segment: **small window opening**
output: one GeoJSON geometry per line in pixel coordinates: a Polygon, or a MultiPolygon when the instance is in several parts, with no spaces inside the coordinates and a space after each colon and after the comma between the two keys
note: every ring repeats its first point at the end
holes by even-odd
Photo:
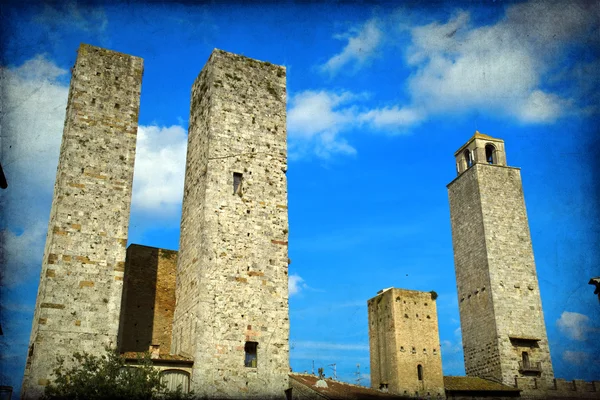
{"type": "Polygon", "coordinates": [[[242,194],[242,188],[243,174],[241,173],[234,172],[233,175],[233,195],[237,194],[241,196],[242,194]]]}
{"type": "Polygon", "coordinates": [[[433,349],[433,354],[436,355],[437,355],[437,349],[433,349]]]}
{"type": "Polygon", "coordinates": [[[405,351],[403,346],[401,346],[400,349],[401,352],[404,352],[405,351]]]}
{"type": "Polygon", "coordinates": [[[421,381],[423,380],[423,369],[422,365],[419,364],[417,367],[418,380],[421,381]]]}
{"type": "Polygon", "coordinates": [[[470,168],[473,164],[473,157],[471,152],[467,149],[464,152],[465,161],[466,161],[467,168],[470,168]]]}
{"type": "Polygon", "coordinates": [[[416,354],[416,348],[414,347],[412,347],[412,353],[415,354],[416,354]]]}
{"type": "Polygon", "coordinates": [[[246,342],[245,347],[245,367],[249,367],[256,368],[257,366],[257,349],[258,343],[256,342],[246,342]]]}
{"type": "Polygon", "coordinates": [[[526,352],[522,352],[522,358],[523,366],[524,368],[528,368],[530,366],[530,362],[528,353],[526,352]]]}
{"type": "Polygon", "coordinates": [[[493,145],[489,144],[485,146],[486,162],[489,164],[495,164],[497,163],[496,158],[496,153],[495,148],[493,145]]]}

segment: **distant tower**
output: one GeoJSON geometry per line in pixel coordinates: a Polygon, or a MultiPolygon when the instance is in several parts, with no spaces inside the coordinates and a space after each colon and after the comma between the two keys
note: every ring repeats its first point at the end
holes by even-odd
{"type": "Polygon", "coordinates": [[[286,81],[283,67],[215,49],[192,87],[192,94],[176,291],[176,305],[173,327],[172,352],[193,357],[194,362],[191,388],[198,394],[209,397],[229,397],[282,398],[289,384],[288,248],[286,118],[286,81]]]}
{"type": "Polygon", "coordinates": [[[514,385],[516,379],[545,381],[544,385],[552,382],[554,377],[545,326],[519,169],[507,166],[503,141],[477,132],[474,136],[455,153],[458,177],[448,184],[456,275],[466,371],[467,375],[491,379],[509,385],[514,385]]]}
{"type": "Polygon", "coordinates": [[[129,218],[143,62],[141,58],[81,44],[72,74],[66,113],[66,117],[45,249],[22,392],[23,398],[37,398],[49,382],[57,356],[70,357],[76,350],[100,355],[108,344],[116,347],[129,218]]]}
{"type": "Polygon", "coordinates": [[[379,292],[377,296],[368,301],[369,336],[370,346],[371,387],[401,395],[436,398],[445,398],[435,297],[433,293],[391,288],[379,292]]]}

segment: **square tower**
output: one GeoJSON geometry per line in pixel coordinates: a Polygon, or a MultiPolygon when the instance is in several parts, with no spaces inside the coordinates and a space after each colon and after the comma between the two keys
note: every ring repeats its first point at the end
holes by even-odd
{"type": "Polygon", "coordinates": [[[436,305],[434,293],[390,288],[379,292],[377,296],[368,301],[369,336],[370,346],[371,388],[386,390],[391,393],[409,396],[435,398],[445,398],[436,305]]]}
{"type": "Polygon", "coordinates": [[[288,387],[289,357],[288,272],[287,156],[286,143],[286,85],[285,68],[215,49],[193,85],[192,94],[176,288],[176,307],[173,325],[172,353],[193,357],[194,363],[191,387],[197,394],[211,398],[281,398],[288,387]]]}
{"type": "Polygon", "coordinates": [[[458,176],[448,185],[456,275],[466,371],[467,375],[491,379],[509,385],[514,385],[516,379],[541,380],[549,384],[554,379],[546,332],[519,169],[507,166],[503,141],[478,132],[455,153],[458,176]]]}
{"type": "Polygon", "coordinates": [[[67,358],[77,351],[84,351],[97,355],[103,354],[105,345],[116,346],[117,338],[128,230],[143,63],[141,58],[82,44],[79,49],[70,85],[65,122],[36,305],[22,390],[22,398],[38,398],[49,381],[58,355],[67,358]]]}

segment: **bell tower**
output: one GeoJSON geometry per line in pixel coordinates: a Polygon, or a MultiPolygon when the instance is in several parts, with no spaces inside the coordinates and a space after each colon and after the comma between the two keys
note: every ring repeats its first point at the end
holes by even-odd
{"type": "Polygon", "coordinates": [[[527,380],[532,385],[542,381],[550,384],[554,377],[550,355],[520,175],[520,169],[507,165],[504,141],[476,132],[474,136],[455,152],[457,177],[447,185],[449,195],[455,266],[466,372],[468,376],[476,376],[511,385],[520,380],[527,380]]]}

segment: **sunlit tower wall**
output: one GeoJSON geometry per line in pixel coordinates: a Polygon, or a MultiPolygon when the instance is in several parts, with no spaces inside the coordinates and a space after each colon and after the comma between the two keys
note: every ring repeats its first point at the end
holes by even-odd
{"type": "Polygon", "coordinates": [[[288,272],[288,244],[286,118],[286,79],[283,67],[215,49],[192,87],[192,93],[176,290],[176,305],[173,327],[172,353],[193,357],[194,362],[191,387],[197,394],[211,398],[270,397],[281,398],[288,387],[289,357],[288,272]]]}
{"type": "MultiPolygon", "coordinates": [[[[554,378],[547,337],[519,169],[507,166],[503,141],[478,132],[455,153],[457,177],[448,185],[456,276],[466,372],[468,376],[477,376],[512,385],[518,381],[537,381],[541,387],[551,384],[554,378]]],[[[527,385],[521,382],[518,387],[530,386],[534,388],[535,383],[527,385]]]]}
{"type": "Polygon", "coordinates": [[[371,384],[372,388],[403,396],[436,399],[445,398],[436,303],[436,295],[432,293],[401,289],[391,288],[382,291],[375,297],[368,301],[369,339],[370,349],[371,384]]]}
{"type": "Polygon", "coordinates": [[[68,357],[74,353],[84,351],[97,355],[103,353],[105,346],[116,347],[129,218],[143,62],[140,58],[83,44],[79,48],[70,85],[65,122],[36,305],[22,390],[22,398],[38,398],[51,380],[57,356],[68,357]]]}

